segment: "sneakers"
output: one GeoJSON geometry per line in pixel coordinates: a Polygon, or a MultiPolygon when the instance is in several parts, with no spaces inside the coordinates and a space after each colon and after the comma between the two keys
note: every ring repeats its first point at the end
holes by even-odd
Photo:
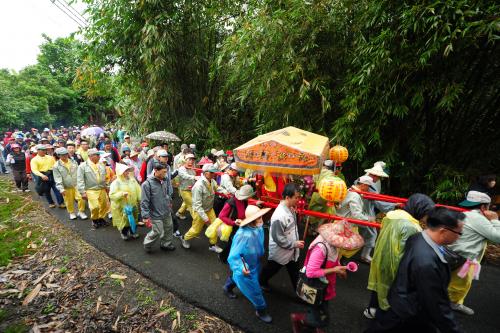
{"type": "Polygon", "coordinates": [[[216,245],[213,245],[209,247],[209,251],[211,251],[216,253],[220,253],[224,250],[216,245]]]}
{"type": "Polygon", "coordinates": [[[451,306],[452,310],[459,312],[466,315],[474,315],[474,311],[470,308],[462,304],[451,303],[451,306]]]}
{"type": "Polygon", "coordinates": [[[364,316],[368,319],[374,319],[376,315],[376,308],[366,308],[363,313],[364,316]]]}
{"type": "Polygon", "coordinates": [[[73,213],[70,213],[69,216],[70,220],[74,220],[78,217],[73,213]]]}
{"type": "Polygon", "coordinates": [[[186,249],[189,249],[190,247],[190,245],[188,241],[184,239],[184,238],[182,235],[180,239],[182,247],[186,249]]]}
{"type": "Polygon", "coordinates": [[[144,222],[140,221],[138,221],[137,224],[139,226],[144,226],[145,225],[144,222]]]}
{"type": "Polygon", "coordinates": [[[54,208],[57,206],[54,204],[49,204],[49,208],[54,208]]]}
{"type": "Polygon", "coordinates": [[[65,209],[66,207],[66,205],[64,204],[59,204],[58,207],[62,209],[65,209]]]}
{"type": "Polygon", "coordinates": [[[272,317],[268,314],[267,310],[258,310],[255,312],[257,317],[262,321],[269,324],[270,323],[272,322],[272,317]]]}
{"type": "Polygon", "coordinates": [[[173,236],[179,238],[183,237],[182,236],[182,235],[178,229],[177,231],[173,233],[173,236]]]}
{"type": "Polygon", "coordinates": [[[26,193],[29,192],[31,191],[28,189],[25,189],[22,191],[26,193]]]}
{"type": "Polygon", "coordinates": [[[129,235],[128,234],[124,234],[121,232],[120,231],[120,235],[123,241],[124,240],[126,241],[130,239],[129,235]]]}
{"type": "Polygon", "coordinates": [[[112,214],[110,213],[108,213],[108,219],[111,220],[112,220],[112,214]]]}
{"type": "Polygon", "coordinates": [[[186,218],[186,216],[181,214],[178,212],[177,211],[175,215],[177,215],[175,216],[182,220],[185,220],[186,218]]]}
{"type": "Polygon", "coordinates": [[[136,239],[140,237],[141,236],[137,233],[133,233],[131,234],[130,234],[133,239],[136,239]]]}
{"type": "Polygon", "coordinates": [[[237,297],[237,295],[231,290],[229,290],[224,287],[223,288],[224,295],[230,299],[236,299],[237,297]]]}
{"type": "Polygon", "coordinates": [[[167,246],[160,246],[160,249],[164,251],[174,251],[176,249],[174,245],[171,244],[167,246]]]}
{"type": "Polygon", "coordinates": [[[83,220],[85,220],[89,217],[83,212],[79,212],[78,215],[79,218],[83,220]]]}

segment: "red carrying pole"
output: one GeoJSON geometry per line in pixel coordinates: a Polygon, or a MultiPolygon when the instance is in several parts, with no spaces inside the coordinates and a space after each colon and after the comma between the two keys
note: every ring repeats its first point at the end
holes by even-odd
{"type": "MultiPolygon", "coordinates": [[[[351,188],[350,191],[352,191],[360,194],[365,198],[371,200],[375,200],[387,202],[398,203],[406,203],[408,199],[406,198],[397,197],[393,196],[374,193],[370,192],[366,192],[357,190],[351,188]]],[[[452,210],[461,212],[465,212],[469,210],[460,207],[444,205],[442,204],[436,204],[437,207],[443,207],[452,210]]]]}

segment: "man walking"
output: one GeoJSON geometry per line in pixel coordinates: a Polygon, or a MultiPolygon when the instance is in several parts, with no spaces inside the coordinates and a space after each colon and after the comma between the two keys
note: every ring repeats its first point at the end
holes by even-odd
{"type": "Polygon", "coordinates": [[[299,267],[297,261],[299,257],[299,251],[304,248],[304,241],[299,240],[297,221],[297,217],[295,212],[295,208],[300,197],[297,187],[293,182],[285,185],[282,195],[283,199],[272,215],[269,234],[269,257],[266,265],[262,270],[259,280],[262,289],[266,291],[270,290],[268,282],[282,267],[286,267],[293,287],[295,290],[298,279],[299,267]]]}
{"type": "Polygon", "coordinates": [[[37,151],[37,155],[30,162],[31,171],[32,175],[36,176],[37,190],[40,196],[45,195],[50,208],[53,208],[57,205],[55,205],[51,195],[50,190],[53,189],[58,204],[60,208],[65,208],[64,202],[63,198],[55,186],[55,183],[53,177],[53,167],[55,163],[54,157],[46,154],[47,149],[45,145],[39,145],[36,147],[37,151]]]}
{"type": "Polygon", "coordinates": [[[405,252],[401,260],[395,280],[392,285],[387,298],[390,307],[388,311],[377,310],[375,321],[366,332],[462,332],[455,320],[448,295],[448,287],[450,280],[450,270],[444,255],[445,251],[442,247],[453,243],[462,235],[465,214],[442,208],[436,208],[429,213],[427,221],[427,229],[410,237],[405,246],[405,252]]]}
{"type": "Polygon", "coordinates": [[[106,224],[105,218],[109,210],[110,206],[106,190],[108,189],[108,185],[106,181],[106,167],[101,163],[99,163],[100,153],[98,150],[93,148],[88,150],[88,160],[79,165],[77,173],[77,188],[82,198],[88,200],[89,208],[91,212],[92,225],[94,228],[98,228],[106,224]]]}
{"type": "Polygon", "coordinates": [[[151,252],[152,247],[157,240],[160,239],[160,249],[167,251],[172,251],[176,249],[173,243],[173,235],[172,206],[171,200],[172,192],[172,188],[170,185],[170,179],[167,175],[168,169],[168,165],[161,163],[156,163],[153,168],[153,174],[142,184],[141,205],[141,214],[143,221],[146,225],[151,225],[151,229],[146,236],[143,243],[146,252],[151,252]]]}
{"type": "Polygon", "coordinates": [[[59,158],[54,165],[53,170],[54,179],[56,187],[63,196],[67,210],[69,214],[69,218],[73,220],[77,218],[75,211],[74,205],[75,199],[78,203],[78,216],[83,220],[88,218],[85,212],[85,203],[80,194],[76,189],[78,164],[74,160],[70,159],[68,150],[63,147],[55,150],[55,153],[59,158]]]}
{"type": "MultiPolygon", "coordinates": [[[[192,209],[193,219],[191,227],[181,240],[183,248],[190,248],[189,240],[198,236],[202,231],[205,225],[208,226],[217,218],[213,209],[215,193],[218,187],[218,186],[214,179],[216,171],[218,171],[213,164],[204,164],[202,170],[203,174],[196,182],[192,189],[192,209]]],[[[217,241],[217,235],[213,238],[209,239],[209,250],[217,253],[221,253],[222,249],[216,245],[217,241]]]]}

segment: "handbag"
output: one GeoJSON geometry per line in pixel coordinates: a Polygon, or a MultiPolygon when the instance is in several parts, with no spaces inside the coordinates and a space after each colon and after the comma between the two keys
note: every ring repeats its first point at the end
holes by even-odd
{"type": "Polygon", "coordinates": [[[448,247],[446,246],[442,247],[443,251],[442,252],[445,259],[446,260],[451,271],[453,271],[463,266],[466,261],[466,258],[465,258],[448,247]]]}
{"type": "Polygon", "coordinates": [[[296,293],[298,297],[307,303],[313,305],[320,305],[323,303],[326,292],[329,282],[322,278],[311,278],[307,277],[306,272],[306,268],[309,258],[310,254],[315,247],[322,243],[326,250],[326,254],[325,258],[321,267],[324,268],[328,257],[328,249],[326,245],[322,242],[321,242],[314,245],[308,252],[305,261],[303,269],[299,273],[299,277],[296,290],[296,293]]]}

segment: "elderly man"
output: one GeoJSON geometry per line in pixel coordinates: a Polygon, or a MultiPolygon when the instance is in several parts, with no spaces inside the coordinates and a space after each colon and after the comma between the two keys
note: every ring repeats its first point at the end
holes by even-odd
{"type": "Polygon", "coordinates": [[[459,268],[452,272],[451,279],[448,289],[452,309],[467,315],[473,315],[474,311],[463,304],[466,297],[471,287],[475,269],[480,263],[483,257],[488,242],[495,244],[500,244],[500,222],[497,213],[490,210],[491,198],[485,193],[477,191],[468,191],[466,199],[458,205],[471,210],[464,213],[465,215],[463,232],[459,239],[453,244],[449,245],[449,248],[472,263],[469,269],[463,277],[458,276],[459,268]]]}
{"type": "Polygon", "coordinates": [[[193,218],[192,205],[192,194],[191,190],[195,183],[200,177],[196,175],[194,168],[195,156],[192,154],[188,154],[184,157],[185,159],[185,164],[179,167],[178,172],[179,185],[178,187],[180,195],[183,201],[182,205],[176,213],[177,217],[183,220],[186,219],[185,212],[188,211],[193,218]]]}
{"type": "MultiPolygon", "coordinates": [[[[204,164],[202,170],[203,175],[197,180],[192,189],[192,209],[193,219],[191,227],[181,240],[183,247],[187,249],[191,247],[188,241],[197,236],[202,232],[204,226],[210,225],[216,218],[213,208],[215,192],[219,187],[214,179],[217,171],[213,164],[204,164]]],[[[222,249],[216,245],[217,241],[217,235],[213,238],[209,239],[209,250],[218,253],[222,252],[222,249]]]]}
{"type": "Polygon", "coordinates": [[[178,169],[183,165],[184,165],[186,156],[188,154],[189,148],[187,144],[182,144],[181,147],[181,152],[174,157],[173,166],[173,171],[177,170],[178,169]]]}
{"type": "MultiPolygon", "coordinates": [[[[366,221],[375,221],[375,215],[368,215],[364,206],[365,204],[360,194],[353,191],[348,191],[347,195],[341,203],[340,203],[336,213],[338,216],[351,218],[366,221]]],[[[351,187],[355,190],[367,192],[369,190],[370,186],[374,186],[374,183],[371,177],[365,175],[359,178],[356,184],[351,187]]],[[[358,251],[356,249],[355,251],[343,252],[343,256],[350,257],[358,251]]],[[[360,258],[364,261],[366,261],[366,258],[360,258]]],[[[360,233],[363,237],[365,240],[365,236],[361,233],[360,233]]],[[[358,230],[357,226],[353,229],[358,230]]]]}
{"type": "Polygon", "coordinates": [[[96,229],[106,224],[105,218],[109,210],[110,205],[107,194],[108,186],[106,179],[106,167],[101,163],[99,163],[100,157],[100,152],[96,149],[88,149],[88,160],[79,165],[77,173],[77,188],[83,199],[88,200],[89,208],[91,212],[92,226],[96,229]]]}
{"type": "Polygon", "coordinates": [[[171,204],[172,188],[168,174],[168,165],[163,163],[155,163],[154,168],[153,175],[149,177],[142,185],[141,204],[141,214],[144,224],[152,226],[151,230],[146,236],[144,240],[144,247],[147,252],[151,252],[152,247],[157,240],[160,239],[160,249],[167,251],[172,251],[176,249],[173,243],[173,224],[171,212],[172,212],[172,202],[171,204]]]}
{"type": "Polygon", "coordinates": [[[63,197],[56,188],[53,176],[53,167],[55,163],[54,157],[46,154],[47,150],[46,145],[36,145],[37,155],[30,162],[31,173],[35,176],[36,186],[38,194],[45,196],[50,208],[54,208],[56,206],[52,198],[50,191],[52,189],[56,197],[57,202],[60,208],[65,208],[63,197]]]}
{"type": "Polygon", "coordinates": [[[64,198],[67,210],[69,214],[69,217],[72,221],[78,217],[75,213],[74,202],[77,201],[78,205],[78,216],[83,220],[88,218],[85,212],[85,203],[80,194],[76,189],[77,181],[77,177],[78,163],[69,158],[69,153],[66,147],[56,148],[55,153],[60,159],[54,164],[53,170],[54,180],[57,188],[64,198]]]}
{"type": "Polygon", "coordinates": [[[452,244],[462,235],[464,214],[443,208],[435,208],[429,214],[427,220],[427,229],[410,237],[406,243],[404,253],[400,262],[396,277],[390,289],[387,300],[391,308],[387,311],[377,311],[375,320],[366,332],[460,332],[464,331],[458,326],[453,313],[447,291],[451,276],[447,261],[444,256],[443,246],[452,244]]]}

